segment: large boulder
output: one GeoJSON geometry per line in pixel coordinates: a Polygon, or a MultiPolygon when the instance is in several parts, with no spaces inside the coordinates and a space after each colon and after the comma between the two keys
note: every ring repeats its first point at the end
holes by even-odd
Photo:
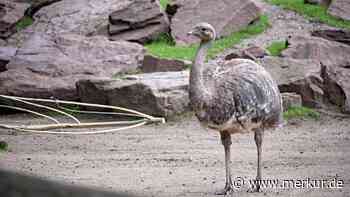
{"type": "Polygon", "coordinates": [[[222,1],[212,0],[175,0],[171,6],[178,8],[171,20],[171,33],[177,44],[189,44],[198,42],[200,41],[192,36],[188,36],[187,34],[193,27],[197,23],[205,21],[213,25],[217,32],[218,37],[226,36],[243,28],[258,18],[259,18],[261,11],[252,0],[226,0],[222,1]]]}
{"type": "Polygon", "coordinates": [[[96,77],[111,77],[117,73],[133,71],[139,67],[143,58],[144,53],[144,49],[141,45],[124,41],[109,41],[107,38],[98,36],[94,37],[88,37],[72,34],[63,34],[59,36],[51,36],[39,33],[34,35],[17,50],[16,54],[6,66],[7,71],[0,73],[0,94],[5,94],[30,97],[49,97],[53,96],[57,98],[73,100],[78,99],[75,84],[79,79],[86,79],[96,77]]]}
{"type": "Polygon", "coordinates": [[[282,52],[282,56],[287,57],[298,59],[314,59],[324,64],[336,66],[338,65],[342,65],[346,64],[350,62],[350,46],[337,42],[333,42],[322,38],[316,37],[295,36],[288,39],[288,48],[282,52]]]}
{"type": "Polygon", "coordinates": [[[267,70],[272,76],[276,81],[281,92],[294,92],[301,95],[303,104],[310,107],[318,107],[322,106],[324,94],[322,88],[323,81],[320,75],[321,73],[321,66],[319,62],[312,60],[305,59],[301,60],[289,58],[275,57],[266,57],[258,61],[267,69],[267,70]]]}
{"type": "Polygon", "coordinates": [[[158,116],[166,117],[168,118],[174,115],[187,111],[189,104],[188,92],[189,78],[189,71],[183,71],[181,72],[163,72],[134,75],[127,76],[120,79],[103,79],[81,80],[77,84],[79,95],[82,101],[92,103],[105,104],[129,108],[148,114],[158,116]]]}
{"type": "Polygon", "coordinates": [[[350,113],[350,62],[349,64],[343,65],[334,66],[330,65],[323,65],[322,68],[322,75],[324,79],[324,88],[326,95],[330,102],[336,105],[341,107],[342,111],[345,113],[350,113]]]}
{"type": "Polygon", "coordinates": [[[65,33],[72,33],[82,35],[95,35],[99,29],[107,26],[109,14],[117,10],[124,8],[130,4],[130,0],[73,0],[62,0],[57,2],[52,0],[50,0],[47,6],[40,7],[41,9],[34,12],[35,13],[33,17],[35,21],[32,25],[11,37],[10,43],[19,46],[31,36],[31,35],[39,32],[54,35],[59,35],[65,33]]]}
{"type": "Polygon", "coordinates": [[[328,13],[332,15],[340,18],[344,20],[350,20],[350,1],[348,0],[332,0],[332,1],[328,9],[328,13]]]}
{"type": "Polygon", "coordinates": [[[152,40],[158,37],[160,33],[165,33],[169,31],[169,22],[167,17],[161,9],[158,1],[152,0],[135,0],[130,2],[130,4],[115,11],[109,15],[109,19],[108,32],[111,40],[121,40],[136,41],[142,43],[152,40]]]}
{"type": "Polygon", "coordinates": [[[281,53],[285,56],[300,59],[312,59],[321,63],[322,65],[322,76],[324,80],[324,90],[326,98],[332,103],[337,105],[341,107],[344,112],[350,113],[350,89],[349,85],[350,73],[350,46],[339,42],[335,42],[327,40],[322,38],[314,37],[308,37],[298,36],[292,38],[288,40],[289,46],[286,50],[281,53]]]}
{"type": "Polygon", "coordinates": [[[9,37],[12,32],[13,34],[12,29],[18,21],[24,17],[25,11],[29,8],[30,4],[28,3],[21,2],[12,0],[2,0],[0,3],[0,37],[5,38],[9,37]]]}

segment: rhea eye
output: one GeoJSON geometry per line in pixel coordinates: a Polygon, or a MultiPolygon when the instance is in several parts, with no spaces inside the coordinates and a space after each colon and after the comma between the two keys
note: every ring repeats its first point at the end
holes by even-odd
{"type": "Polygon", "coordinates": [[[205,28],[201,28],[201,31],[205,32],[207,30],[205,28]]]}

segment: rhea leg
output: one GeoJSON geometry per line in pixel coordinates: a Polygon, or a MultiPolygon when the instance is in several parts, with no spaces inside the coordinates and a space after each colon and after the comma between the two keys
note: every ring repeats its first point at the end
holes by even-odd
{"type": "Polygon", "coordinates": [[[261,173],[262,151],[262,144],[264,132],[264,130],[260,128],[255,130],[254,137],[257,149],[257,170],[256,185],[255,192],[259,192],[260,190],[260,184],[262,176],[261,173]]]}
{"type": "Polygon", "coordinates": [[[232,143],[231,139],[231,135],[227,132],[221,132],[220,135],[222,144],[223,144],[225,152],[225,160],[226,178],[226,182],[224,190],[216,193],[219,195],[225,195],[233,191],[233,187],[231,177],[230,163],[231,161],[230,156],[231,158],[230,151],[230,147],[232,143]]]}

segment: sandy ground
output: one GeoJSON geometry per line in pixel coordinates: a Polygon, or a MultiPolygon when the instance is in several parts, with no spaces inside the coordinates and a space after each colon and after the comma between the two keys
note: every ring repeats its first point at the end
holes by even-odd
{"type": "MultiPolygon", "coordinates": [[[[82,136],[52,135],[39,135],[10,132],[6,130],[0,130],[0,140],[4,140],[9,143],[9,151],[0,153],[0,168],[18,171],[64,182],[70,184],[98,187],[114,191],[120,191],[143,196],[216,196],[213,194],[224,186],[224,152],[217,133],[202,128],[193,116],[188,115],[162,125],[149,125],[134,129],[109,134],[82,136]]],[[[248,193],[248,180],[254,178],[256,174],[256,150],[252,133],[233,135],[232,156],[232,178],[242,177],[246,183],[231,196],[350,196],[350,120],[324,116],[319,120],[294,121],[283,128],[272,131],[266,131],[263,146],[263,178],[268,179],[278,179],[281,183],[284,179],[303,180],[333,180],[336,176],[339,183],[344,182],[343,188],[313,188],[309,185],[302,188],[295,183],[298,188],[284,188],[280,186],[273,188],[266,188],[260,193],[248,193]]],[[[34,120],[24,115],[0,116],[0,123],[25,123],[34,120]]]]}

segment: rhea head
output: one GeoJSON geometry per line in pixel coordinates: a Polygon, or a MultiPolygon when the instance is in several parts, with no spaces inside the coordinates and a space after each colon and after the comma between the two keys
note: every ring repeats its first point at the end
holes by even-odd
{"type": "Polygon", "coordinates": [[[192,35],[198,37],[201,41],[202,42],[208,42],[216,39],[216,33],[214,27],[208,23],[203,23],[205,22],[197,24],[193,27],[192,31],[188,32],[188,35],[192,35]]]}

